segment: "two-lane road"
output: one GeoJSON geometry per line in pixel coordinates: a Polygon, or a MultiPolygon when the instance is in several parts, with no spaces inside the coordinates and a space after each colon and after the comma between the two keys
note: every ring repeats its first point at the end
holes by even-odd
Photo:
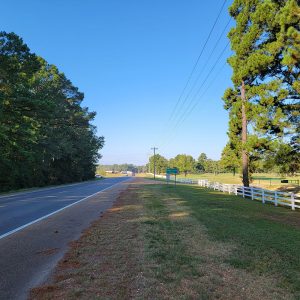
{"type": "Polygon", "coordinates": [[[57,263],[63,256],[67,249],[68,243],[79,238],[83,230],[89,226],[91,222],[99,218],[102,213],[112,206],[120,192],[124,190],[133,179],[126,177],[121,178],[114,178],[38,190],[0,197],[0,299],[8,300],[13,299],[26,299],[30,288],[40,284],[48,279],[57,263]]]}
{"type": "Polygon", "coordinates": [[[62,209],[86,198],[113,185],[128,179],[128,177],[123,177],[119,178],[113,178],[96,181],[68,185],[51,188],[40,189],[34,191],[14,194],[0,197],[0,239],[26,226],[31,223],[46,217],[62,209]]]}

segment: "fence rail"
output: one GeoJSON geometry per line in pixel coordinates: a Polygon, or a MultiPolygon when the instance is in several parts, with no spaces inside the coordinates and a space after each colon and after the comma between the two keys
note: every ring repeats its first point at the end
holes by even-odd
{"type": "MultiPolygon", "coordinates": [[[[198,180],[196,179],[181,178],[177,178],[176,181],[177,183],[186,184],[198,184],[198,180]]],[[[166,175],[156,175],[156,178],[159,178],[166,179],[166,175]]],[[[172,181],[174,181],[174,178],[169,179],[172,181]]]]}
{"type": "MultiPolygon", "coordinates": [[[[282,192],[269,190],[261,188],[253,187],[245,187],[241,185],[233,184],[227,184],[216,182],[212,182],[208,180],[204,179],[197,179],[178,178],[176,182],[183,184],[197,184],[200,186],[216,190],[230,194],[238,195],[253,200],[262,201],[262,203],[274,203],[275,206],[288,206],[293,210],[300,209],[300,200],[299,196],[293,193],[289,192],[282,192]]],[[[156,175],[156,177],[166,179],[166,175],[156,175]]]]}
{"type": "Polygon", "coordinates": [[[275,206],[279,206],[278,205],[291,207],[291,210],[300,209],[300,201],[299,196],[293,193],[285,192],[273,191],[255,187],[245,187],[240,185],[232,184],[225,184],[217,182],[211,182],[208,180],[204,180],[200,179],[197,183],[201,186],[224,192],[231,194],[240,195],[245,198],[251,198],[251,200],[255,200],[262,201],[262,203],[268,203],[266,202],[274,203],[275,206]]]}

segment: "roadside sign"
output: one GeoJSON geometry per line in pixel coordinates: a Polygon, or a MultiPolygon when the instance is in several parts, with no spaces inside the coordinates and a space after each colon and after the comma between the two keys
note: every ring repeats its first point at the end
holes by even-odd
{"type": "Polygon", "coordinates": [[[179,172],[180,171],[176,168],[167,168],[166,170],[166,174],[172,174],[177,175],[179,172]]]}
{"type": "Polygon", "coordinates": [[[167,168],[166,171],[166,178],[169,185],[170,177],[170,175],[175,175],[175,187],[176,185],[176,176],[179,172],[180,171],[176,168],[167,168]]]}

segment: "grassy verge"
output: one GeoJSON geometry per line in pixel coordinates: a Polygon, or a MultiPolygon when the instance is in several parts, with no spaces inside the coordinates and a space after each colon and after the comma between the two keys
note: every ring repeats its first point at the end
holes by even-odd
{"type": "Polygon", "coordinates": [[[194,186],[169,186],[162,184],[144,184],[146,180],[139,179],[140,183],[133,183],[125,193],[121,194],[115,206],[90,228],[84,234],[71,248],[67,255],[57,268],[53,284],[32,290],[32,299],[178,299],[296,299],[300,297],[300,232],[299,213],[282,208],[245,200],[231,195],[210,191],[194,186]]]}

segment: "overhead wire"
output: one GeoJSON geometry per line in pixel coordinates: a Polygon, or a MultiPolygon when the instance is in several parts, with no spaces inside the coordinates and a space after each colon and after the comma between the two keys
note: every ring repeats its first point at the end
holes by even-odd
{"type": "Polygon", "coordinates": [[[223,49],[219,55],[213,66],[211,68],[205,78],[202,82],[200,86],[197,90],[193,97],[191,99],[188,105],[177,121],[175,128],[177,126],[180,122],[190,110],[190,108],[197,99],[196,98],[200,92],[202,88],[205,84],[211,74],[212,73],[222,57],[229,45],[229,43],[228,41],[226,45],[223,49]]]}
{"type": "MultiPolygon", "coordinates": [[[[205,62],[201,70],[193,84],[186,96],[184,100],[181,104],[178,111],[180,111],[185,105],[188,99],[192,93],[201,77],[201,76],[206,68],[216,49],[221,39],[224,35],[224,34],[232,19],[231,16],[223,29],[216,42],[215,43],[213,48],[208,58],[205,62]]],[[[176,115],[175,114],[174,119],[176,119],[176,115]]]]}
{"type": "Polygon", "coordinates": [[[223,10],[227,0],[224,0],[222,5],[208,35],[203,45],[195,63],[190,74],[189,75],[188,79],[172,111],[170,115],[169,120],[170,121],[172,120],[174,115],[177,110],[179,104],[192,78],[204,51],[208,42],[217,23],[223,10]]]}
{"type": "MultiPolygon", "coordinates": [[[[226,60],[219,70],[212,79],[206,87],[206,88],[199,98],[199,100],[207,93],[209,89],[215,81],[219,76],[221,72],[227,63],[226,60]]],[[[162,149],[164,149],[167,144],[175,138],[177,131],[176,131],[178,127],[177,125],[176,128],[174,128],[173,134],[166,140],[165,141],[160,147],[162,149]]],[[[195,103],[191,111],[193,111],[200,102],[201,101],[199,101],[195,103]]],[[[187,119],[188,115],[186,115],[183,120],[182,123],[187,119]]]]}
{"type": "Polygon", "coordinates": [[[193,111],[193,107],[195,107],[195,103],[193,106],[193,103],[197,102],[197,98],[196,98],[200,92],[202,88],[203,87],[215,68],[222,57],[227,48],[229,44],[229,42],[228,42],[219,55],[214,64],[211,68],[206,76],[202,82],[202,83],[198,89],[189,103],[189,104],[184,111],[179,117],[177,120],[177,122],[173,128],[172,129],[173,132],[177,132],[176,131],[180,124],[181,125],[192,112],[193,111]]]}

